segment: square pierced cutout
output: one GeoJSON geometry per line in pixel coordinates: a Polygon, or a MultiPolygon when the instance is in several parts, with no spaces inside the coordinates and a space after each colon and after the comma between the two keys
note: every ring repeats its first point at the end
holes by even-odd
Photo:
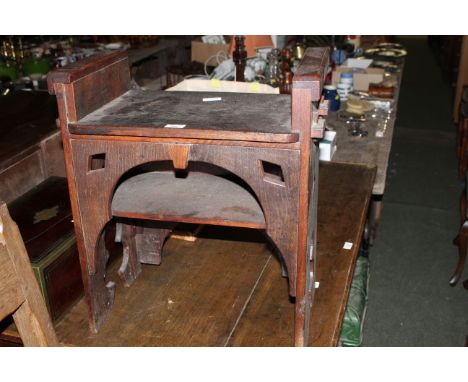
{"type": "Polygon", "coordinates": [[[95,154],[90,156],[88,159],[88,172],[97,170],[105,168],[105,160],[106,154],[104,153],[98,153],[100,154],[95,154]]]}
{"type": "Polygon", "coordinates": [[[281,186],[285,186],[285,181],[283,173],[281,166],[270,162],[261,160],[263,175],[264,180],[281,186]]]}

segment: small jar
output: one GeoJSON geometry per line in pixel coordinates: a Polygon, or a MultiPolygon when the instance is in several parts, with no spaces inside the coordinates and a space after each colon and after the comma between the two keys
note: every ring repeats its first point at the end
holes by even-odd
{"type": "Polygon", "coordinates": [[[291,94],[292,88],[292,83],[293,73],[290,71],[286,71],[285,73],[284,71],[283,77],[280,88],[280,93],[283,94],[291,94]]]}
{"type": "Polygon", "coordinates": [[[274,87],[279,87],[281,83],[281,76],[279,64],[280,52],[278,49],[273,49],[267,56],[268,61],[268,65],[266,69],[265,77],[266,79],[266,83],[274,87]]]}
{"type": "Polygon", "coordinates": [[[342,101],[347,101],[349,92],[351,91],[351,88],[349,84],[343,83],[341,83],[341,82],[337,84],[337,91],[342,101]]]}
{"type": "Polygon", "coordinates": [[[340,77],[340,83],[344,84],[348,84],[350,87],[350,91],[354,90],[353,89],[353,73],[343,72],[340,77]]]}

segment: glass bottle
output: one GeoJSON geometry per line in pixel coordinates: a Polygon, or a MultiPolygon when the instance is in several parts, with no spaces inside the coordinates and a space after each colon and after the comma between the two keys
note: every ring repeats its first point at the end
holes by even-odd
{"type": "Polygon", "coordinates": [[[290,71],[285,71],[284,74],[281,84],[280,91],[281,94],[291,94],[292,88],[292,83],[293,73],[290,71]]]}
{"type": "Polygon", "coordinates": [[[279,49],[274,49],[267,55],[268,64],[266,72],[266,83],[274,87],[280,86],[281,80],[280,76],[279,59],[280,53],[279,49]]]}
{"type": "Polygon", "coordinates": [[[241,82],[245,82],[244,74],[246,63],[247,53],[245,49],[245,43],[244,45],[245,36],[235,36],[235,48],[233,52],[233,60],[236,69],[236,73],[235,80],[241,82]]]}
{"type": "Polygon", "coordinates": [[[264,77],[266,69],[267,63],[263,56],[262,57],[262,52],[258,48],[256,52],[256,56],[251,62],[251,64],[254,69],[256,76],[264,77]]]}
{"type": "Polygon", "coordinates": [[[283,74],[288,71],[291,71],[292,63],[292,53],[291,49],[287,48],[284,48],[282,51],[281,64],[281,70],[283,74]]]}

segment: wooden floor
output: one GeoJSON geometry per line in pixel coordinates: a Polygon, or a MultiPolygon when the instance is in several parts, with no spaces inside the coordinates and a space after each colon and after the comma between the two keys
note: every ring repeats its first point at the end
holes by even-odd
{"type": "MultiPolygon", "coordinates": [[[[115,302],[112,312],[98,334],[90,334],[87,322],[87,308],[83,299],[55,326],[60,342],[80,346],[293,346],[294,305],[288,296],[287,279],[282,277],[279,261],[271,251],[260,231],[225,227],[205,227],[195,243],[171,239],[165,244],[162,264],[158,266],[146,265],[136,282],[128,289],[116,277],[117,262],[109,271],[109,280],[115,280],[117,285],[115,302]]],[[[375,168],[345,164],[327,163],[320,166],[318,225],[318,243],[317,276],[320,285],[317,291],[311,321],[309,346],[337,346],[342,320],[364,225],[375,174],[375,168]],[[345,241],[354,244],[349,250],[343,248],[345,241]]]]}

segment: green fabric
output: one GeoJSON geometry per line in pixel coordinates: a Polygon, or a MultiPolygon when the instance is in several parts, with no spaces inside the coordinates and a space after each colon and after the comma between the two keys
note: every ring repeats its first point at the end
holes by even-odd
{"type": "Polygon", "coordinates": [[[367,300],[367,294],[369,274],[369,262],[368,258],[360,256],[357,260],[353,279],[346,309],[343,320],[342,329],[340,335],[340,341],[343,346],[360,346],[362,339],[362,330],[367,300]]]}

